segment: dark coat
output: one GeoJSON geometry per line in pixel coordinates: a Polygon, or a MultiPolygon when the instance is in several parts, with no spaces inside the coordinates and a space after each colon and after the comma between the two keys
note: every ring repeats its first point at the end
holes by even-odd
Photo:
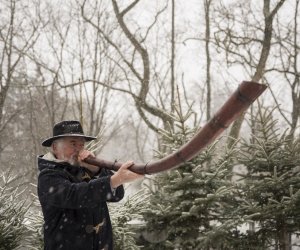
{"type": "Polygon", "coordinates": [[[66,163],[60,163],[43,159],[41,155],[38,159],[39,176],[38,179],[38,196],[41,204],[44,217],[44,250],[56,250],[60,249],[67,250],[89,250],[112,249],[112,229],[108,210],[106,202],[109,201],[116,202],[122,199],[124,195],[124,190],[122,186],[118,187],[116,190],[112,190],[110,184],[110,178],[112,172],[102,169],[99,176],[90,178],[92,174],[84,168],[72,166],[66,163]]]}

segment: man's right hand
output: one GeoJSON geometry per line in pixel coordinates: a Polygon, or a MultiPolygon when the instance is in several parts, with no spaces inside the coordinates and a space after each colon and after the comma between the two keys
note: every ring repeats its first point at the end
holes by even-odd
{"type": "Polygon", "coordinates": [[[128,161],[123,164],[115,174],[111,176],[111,186],[112,188],[116,188],[121,185],[144,177],[144,175],[138,174],[131,171],[128,168],[135,164],[132,162],[134,161],[128,161]]]}

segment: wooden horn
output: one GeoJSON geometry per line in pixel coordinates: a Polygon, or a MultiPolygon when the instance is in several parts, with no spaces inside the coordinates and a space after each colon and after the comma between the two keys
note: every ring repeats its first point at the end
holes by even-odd
{"type": "MultiPolygon", "coordinates": [[[[218,111],[211,120],[206,123],[194,136],[194,137],[175,152],[161,159],[148,164],[135,164],[129,169],[132,171],[141,174],[152,174],[168,170],[179,166],[183,163],[190,160],[198,154],[204,148],[212,142],[243,112],[264,92],[267,87],[266,85],[260,84],[255,82],[243,81],[235,91],[218,111]]],[[[89,157],[84,161],[90,164],[95,165],[101,168],[105,168],[116,171],[117,171],[123,163],[103,160],[95,157],[89,157]]]]}

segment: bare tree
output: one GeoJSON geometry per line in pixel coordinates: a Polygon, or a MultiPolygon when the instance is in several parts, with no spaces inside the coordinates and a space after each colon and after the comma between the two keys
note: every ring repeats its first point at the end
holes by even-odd
{"type": "Polygon", "coordinates": [[[296,0],[294,16],[294,27],[293,31],[292,50],[291,57],[293,61],[292,62],[292,75],[293,79],[291,82],[287,76],[286,78],[289,83],[291,87],[293,106],[293,108],[291,118],[292,122],[291,123],[291,130],[290,134],[293,138],[299,119],[300,119],[300,75],[298,63],[299,59],[299,53],[298,32],[299,28],[298,24],[299,8],[299,0],[296,0]]]}
{"type": "MultiPolygon", "coordinates": [[[[112,0],[112,5],[118,24],[126,38],[130,42],[131,58],[129,60],[128,51],[123,51],[118,41],[115,40],[104,31],[102,27],[95,23],[93,16],[87,16],[86,9],[87,1],[83,1],[82,6],[82,16],[90,25],[99,31],[103,37],[119,56],[122,64],[119,64],[120,69],[127,75],[129,70],[132,75],[136,79],[127,78],[128,82],[128,88],[110,86],[112,90],[117,90],[131,96],[134,101],[137,111],[149,128],[156,132],[159,131],[159,127],[149,119],[149,114],[154,117],[158,118],[164,125],[164,129],[171,129],[173,120],[168,110],[159,107],[150,103],[148,97],[151,95],[149,91],[151,83],[151,63],[149,57],[149,53],[146,47],[145,41],[151,29],[156,22],[159,16],[166,8],[165,6],[157,13],[152,24],[147,28],[143,35],[138,36],[130,30],[129,25],[126,21],[126,14],[133,10],[140,1],[134,1],[121,10],[116,0],[112,0]],[[140,84],[138,90],[134,91],[133,82],[140,84]]],[[[174,83],[174,78],[171,82],[172,86],[174,83]]],[[[171,101],[172,103],[172,96],[171,101]]]]}
{"type": "MultiPolygon", "coordinates": [[[[219,31],[214,33],[215,35],[218,47],[224,49],[227,56],[227,60],[232,60],[231,63],[238,63],[245,66],[248,70],[252,81],[259,82],[263,77],[266,71],[267,64],[267,60],[269,56],[271,47],[271,42],[274,28],[273,23],[275,16],[286,0],[279,0],[271,10],[271,0],[264,0],[262,11],[264,19],[263,18],[264,25],[262,30],[260,27],[259,21],[256,25],[252,26],[247,18],[244,22],[231,14],[231,10],[223,9],[220,11],[224,13],[224,17],[227,23],[227,27],[223,28],[221,23],[219,23],[219,31]],[[234,23],[242,24],[245,29],[244,31],[244,36],[234,30],[230,25],[230,20],[234,23]],[[256,58],[257,53],[253,53],[253,46],[258,46],[261,48],[258,60],[256,58]],[[258,30],[261,30],[263,35],[262,39],[257,36],[258,30]],[[252,27],[252,37],[249,36],[248,32],[252,27]]],[[[229,134],[228,145],[230,148],[234,143],[235,139],[238,138],[245,115],[245,112],[236,120],[232,126],[229,134]]],[[[239,7],[244,10],[247,6],[243,4],[244,5],[239,7]]],[[[254,13],[253,14],[254,20],[257,20],[254,13]]],[[[238,5],[242,5],[239,2],[238,5]]]]}
{"type": "MultiPolygon", "coordinates": [[[[69,8],[66,10],[54,5],[50,1],[45,3],[45,9],[42,15],[38,16],[43,24],[42,35],[42,44],[38,44],[27,57],[31,63],[35,65],[37,81],[31,82],[31,86],[44,98],[42,103],[46,111],[45,116],[46,126],[48,133],[57,121],[64,119],[77,119],[82,121],[86,133],[97,135],[98,134],[101,141],[94,149],[100,151],[121,126],[122,120],[116,118],[121,107],[115,108],[109,108],[109,103],[113,105],[112,100],[116,100],[109,88],[104,87],[99,83],[104,82],[109,86],[117,80],[118,74],[116,70],[116,64],[109,60],[110,54],[107,47],[100,35],[99,31],[89,28],[86,23],[81,18],[79,5],[69,1],[69,8]],[[46,48],[48,53],[45,53],[45,49],[40,48],[46,48]]],[[[107,12],[101,11],[104,6],[100,6],[100,10],[96,14],[96,22],[101,23],[106,25],[105,30],[111,28],[109,22],[107,22],[107,12]]]]}
{"type": "Polygon", "coordinates": [[[171,27],[171,87],[171,113],[174,113],[175,97],[175,0],[172,0],[172,4],[171,23],[172,23],[171,27]]]}
{"type": "MultiPolygon", "coordinates": [[[[299,122],[300,112],[300,78],[298,60],[299,62],[299,47],[298,43],[299,37],[298,27],[299,15],[299,0],[295,0],[294,3],[294,15],[290,17],[288,22],[282,22],[281,18],[276,19],[275,39],[274,48],[272,56],[273,58],[277,59],[278,63],[266,71],[270,73],[270,75],[275,74],[283,77],[290,90],[292,104],[291,111],[291,115],[289,116],[286,111],[285,105],[281,105],[277,99],[271,85],[270,90],[276,104],[277,108],[287,124],[290,128],[290,137],[293,138],[299,122]]],[[[269,79],[268,75],[266,75],[266,79],[269,79]]]]}
{"type": "MultiPolygon", "coordinates": [[[[0,5],[2,16],[0,24],[0,137],[9,123],[15,118],[17,114],[21,112],[21,108],[16,108],[10,112],[6,112],[5,102],[10,89],[15,83],[13,78],[17,78],[20,72],[21,60],[27,52],[35,43],[38,37],[39,21],[32,18],[31,13],[28,6],[24,5],[22,1],[14,0],[3,0],[0,5]]],[[[4,150],[3,149],[0,144],[0,151],[4,150]]]]}
{"type": "Polygon", "coordinates": [[[211,64],[210,45],[210,19],[210,8],[212,1],[213,0],[206,0],[204,1],[205,19],[205,42],[206,62],[206,86],[207,90],[206,101],[206,121],[210,120],[211,116],[211,76],[210,78],[211,71],[210,73],[211,68],[211,64]]]}

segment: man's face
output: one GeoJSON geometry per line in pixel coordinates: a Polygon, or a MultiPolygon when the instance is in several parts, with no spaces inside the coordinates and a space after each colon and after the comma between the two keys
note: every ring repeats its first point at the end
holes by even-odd
{"type": "Polygon", "coordinates": [[[78,162],[78,156],[80,151],[84,149],[85,139],[81,137],[64,137],[62,138],[57,140],[53,142],[53,152],[55,155],[57,159],[63,160],[68,162],[72,165],[79,165],[78,162]]]}

